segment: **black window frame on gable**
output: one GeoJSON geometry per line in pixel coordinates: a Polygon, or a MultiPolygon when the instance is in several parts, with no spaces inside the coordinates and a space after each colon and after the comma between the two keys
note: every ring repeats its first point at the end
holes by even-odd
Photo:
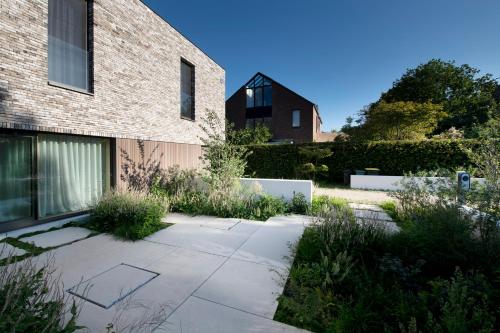
{"type": "Polygon", "coordinates": [[[261,75],[257,75],[247,83],[245,87],[246,97],[246,108],[252,108],[267,107],[272,106],[272,81],[268,79],[261,75]]]}
{"type": "Polygon", "coordinates": [[[181,119],[195,121],[195,66],[190,62],[182,58],[181,57],[180,74],[180,115],[181,119]],[[188,68],[190,69],[190,78],[186,78],[187,75],[182,70],[188,68]],[[185,110],[185,101],[189,107],[185,110]],[[190,90],[188,95],[187,90],[190,90]]]}
{"type": "Polygon", "coordinates": [[[48,74],[48,84],[54,86],[90,95],[94,94],[94,54],[93,50],[94,34],[94,29],[93,0],[48,0],[48,52],[47,56],[48,74]]]}

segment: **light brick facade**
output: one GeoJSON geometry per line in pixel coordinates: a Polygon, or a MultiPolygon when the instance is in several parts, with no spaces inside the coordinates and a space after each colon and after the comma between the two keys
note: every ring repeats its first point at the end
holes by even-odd
{"type": "Polygon", "coordinates": [[[85,94],[48,85],[48,0],[1,0],[0,7],[0,127],[121,138],[141,139],[176,143],[199,144],[200,129],[198,124],[208,110],[214,110],[223,120],[225,103],[225,72],[221,67],[139,0],[94,0],[94,94],[85,94]],[[180,73],[181,57],[195,65],[195,121],[180,119],[180,73]]]}

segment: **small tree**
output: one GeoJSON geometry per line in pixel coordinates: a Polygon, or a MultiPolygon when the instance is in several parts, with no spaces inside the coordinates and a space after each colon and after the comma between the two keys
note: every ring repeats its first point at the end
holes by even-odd
{"type": "Polygon", "coordinates": [[[238,130],[234,130],[233,124],[228,124],[226,134],[227,140],[233,144],[238,145],[243,145],[264,144],[268,142],[272,137],[270,130],[265,126],[260,124],[253,128],[247,128],[238,130]]]}
{"type": "Polygon", "coordinates": [[[224,195],[230,194],[239,184],[239,178],[243,177],[247,163],[246,159],[249,154],[248,150],[243,146],[237,145],[226,139],[226,128],[232,128],[223,122],[214,111],[208,111],[200,126],[204,134],[200,139],[204,147],[204,152],[201,158],[203,161],[203,169],[205,173],[204,179],[210,188],[212,193],[218,193],[224,195]]]}
{"type": "Polygon", "coordinates": [[[320,161],[326,158],[331,156],[333,154],[330,149],[317,148],[309,147],[299,147],[299,154],[305,163],[301,165],[297,171],[298,176],[304,176],[310,179],[315,180],[320,176],[326,177],[328,174],[329,169],[328,166],[324,164],[320,164],[320,161]]]}

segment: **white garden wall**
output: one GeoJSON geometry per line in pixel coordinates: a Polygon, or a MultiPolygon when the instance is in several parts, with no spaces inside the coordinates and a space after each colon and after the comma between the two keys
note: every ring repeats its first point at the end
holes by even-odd
{"type": "Polygon", "coordinates": [[[247,178],[241,178],[240,180],[242,185],[250,188],[256,186],[260,187],[264,193],[280,198],[284,198],[286,200],[291,200],[295,193],[302,193],[308,203],[312,203],[313,187],[313,182],[309,180],[298,180],[276,179],[269,179],[247,178]]]}
{"type": "MultiPolygon", "coordinates": [[[[402,188],[400,183],[404,176],[391,176],[369,175],[351,175],[351,188],[356,189],[384,190],[394,191],[399,190],[402,188]]],[[[441,177],[415,177],[424,183],[425,180],[429,180],[437,182],[447,178],[441,177]]],[[[472,182],[471,185],[473,186],[474,182],[484,183],[484,178],[472,178],[472,182]]]]}

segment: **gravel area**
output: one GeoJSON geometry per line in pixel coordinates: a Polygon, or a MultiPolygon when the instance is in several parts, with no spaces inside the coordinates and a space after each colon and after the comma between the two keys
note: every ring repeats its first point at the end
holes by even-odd
{"type": "Polygon", "coordinates": [[[394,201],[395,199],[389,196],[390,192],[380,191],[355,190],[351,189],[330,188],[315,188],[314,193],[316,195],[327,195],[333,197],[344,198],[350,202],[359,203],[373,204],[377,204],[381,203],[385,201],[394,201]]]}

